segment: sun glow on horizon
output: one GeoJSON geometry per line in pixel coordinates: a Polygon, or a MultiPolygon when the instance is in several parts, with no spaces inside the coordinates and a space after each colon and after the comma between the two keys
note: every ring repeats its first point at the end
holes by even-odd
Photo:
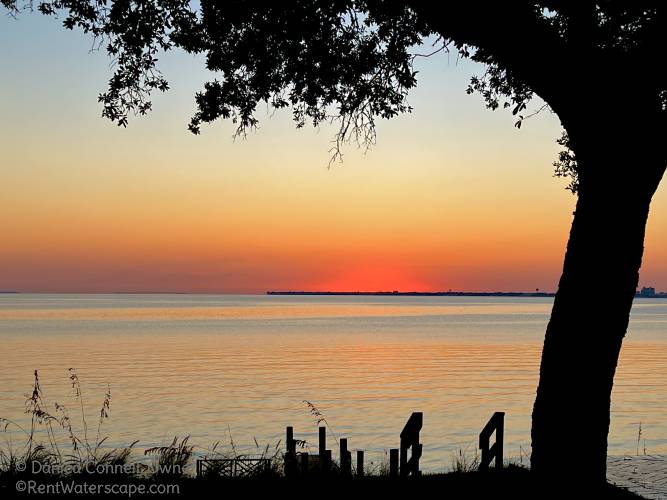
{"type": "Polygon", "coordinates": [[[313,291],[353,292],[364,291],[434,291],[433,285],[421,280],[406,269],[402,269],[392,262],[382,263],[371,263],[364,265],[360,265],[343,270],[332,278],[313,285],[313,291]]]}

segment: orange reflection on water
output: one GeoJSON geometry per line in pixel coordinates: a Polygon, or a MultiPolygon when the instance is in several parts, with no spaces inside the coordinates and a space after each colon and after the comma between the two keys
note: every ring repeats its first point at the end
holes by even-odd
{"type": "MultiPolygon", "coordinates": [[[[303,400],[313,401],[324,413],[334,432],[349,438],[352,449],[365,449],[369,460],[382,461],[385,449],[395,446],[398,434],[411,411],[424,411],[424,470],[443,470],[460,447],[474,451],[479,430],[494,411],[506,410],[506,443],[508,457],[529,446],[531,410],[537,383],[541,347],[551,300],[387,298],[165,297],[18,297],[3,301],[0,313],[0,340],[6,362],[0,365],[0,416],[23,422],[25,395],[30,389],[33,370],[39,369],[45,400],[74,407],[66,368],[76,367],[83,385],[87,415],[99,414],[99,405],[109,384],[113,395],[111,416],[102,429],[112,445],[125,445],[139,438],[138,449],[167,443],[175,436],[192,435],[192,442],[205,447],[219,440],[227,444],[231,429],[237,448],[252,454],[255,436],[262,445],[279,442],[287,425],[293,425],[300,439],[317,443],[317,426],[303,400]]],[[[631,330],[622,351],[613,396],[610,453],[616,454],[634,451],[639,420],[649,453],[666,453],[664,416],[667,411],[667,351],[663,333],[667,328],[667,302],[640,301],[633,311],[631,330]]]]}
{"type": "Polygon", "coordinates": [[[199,307],[146,307],[82,308],[52,309],[44,308],[34,309],[28,308],[14,309],[10,308],[0,309],[0,320],[37,320],[41,319],[90,320],[109,320],[164,319],[175,320],[218,319],[257,319],[306,318],[365,317],[455,315],[462,314],[491,315],[547,313],[551,305],[540,303],[522,304],[518,308],[516,304],[398,304],[394,305],[385,303],[374,304],[291,304],[251,306],[199,307]]]}

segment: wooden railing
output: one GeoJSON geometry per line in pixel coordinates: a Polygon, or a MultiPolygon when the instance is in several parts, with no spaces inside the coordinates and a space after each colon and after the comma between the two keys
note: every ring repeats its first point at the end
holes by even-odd
{"type": "Polygon", "coordinates": [[[503,468],[503,462],[504,428],[504,412],[495,412],[483,429],[479,436],[479,447],[481,450],[481,459],[479,467],[480,470],[485,470],[489,468],[491,462],[495,460],[494,464],[496,468],[503,468]],[[490,438],[495,432],[495,441],[493,445],[489,446],[490,438]]]}
{"type": "MultiPolygon", "coordinates": [[[[332,452],[327,447],[326,427],[319,427],[319,447],[317,455],[310,455],[304,451],[297,453],[297,445],[304,449],[305,441],[295,439],[293,427],[286,427],[286,452],[284,456],[284,476],[304,475],[312,473],[328,474],[333,473],[351,477],[354,473],[357,477],[364,476],[364,450],[356,450],[356,469],[352,469],[352,453],[348,447],[348,438],[339,439],[339,465],[332,463],[332,452]]],[[[390,449],[389,460],[389,477],[420,476],[419,462],[422,456],[423,446],[419,441],[420,435],[423,425],[423,412],[413,412],[400,433],[400,448],[390,449]]],[[[264,458],[237,458],[235,459],[198,459],[196,463],[197,476],[214,475],[229,477],[249,476],[261,474],[271,470],[271,460],[264,458]]],[[[496,468],[503,468],[504,426],[505,412],[495,412],[479,434],[479,447],[481,451],[480,470],[487,470],[493,461],[496,468]],[[494,443],[490,444],[491,438],[495,435],[494,443]]]]}
{"type": "Polygon", "coordinates": [[[404,477],[420,475],[419,465],[419,461],[422,455],[422,446],[419,442],[419,435],[423,425],[423,412],[413,412],[400,434],[400,476],[404,477]],[[408,459],[408,451],[410,451],[410,456],[408,459]]]}
{"type": "Polygon", "coordinates": [[[264,458],[234,458],[232,459],[197,459],[196,464],[196,471],[197,477],[213,476],[228,477],[248,477],[262,475],[268,473],[271,467],[271,460],[264,458]]]}

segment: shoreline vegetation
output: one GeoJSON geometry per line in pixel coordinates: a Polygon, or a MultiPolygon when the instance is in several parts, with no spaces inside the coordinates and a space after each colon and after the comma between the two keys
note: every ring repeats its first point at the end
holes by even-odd
{"type": "MultiPolygon", "coordinates": [[[[452,457],[451,471],[443,473],[421,473],[408,477],[393,476],[387,463],[369,463],[362,475],[353,468],[347,475],[335,457],[326,471],[311,467],[304,472],[286,474],[290,457],[287,442],[261,445],[255,439],[256,454],[239,453],[230,432],[228,446],[217,442],[206,449],[191,443],[188,436],[174,439],[167,445],[138,450],[139,439],[126,446],[112,447],[103,436],[103,427],[110,414],[112,396],[110,387],[105,393],[95,420],[87,418],[80,381],[75,369],[69,368],[68,373],[72,394],[67,405],[45,401],[38,373],[35,369],[32,391],[26,395],[25,413],[30,422],[25,425],[0,417],[0,426],[5,438],[0,447],[0,498],[24,497],[33,495],[61,497],[73,494],[128,497],[137,494],[223,496],[237,491],[255,498],[259,495],[292,494],[297,491],[306,491],[317,497],[350,497],[404,494],[410,497],[431,496],[434,490],[445,497],[462,498],[552,498],[555,491],[572,494],[579,498],[635,499],[640,497],[624,489],[605,483],[584,491],[576,483],[548,484],[542,482],[521,462],[504,461],[502,468],[481,469],[479,455],[470,456],[462,449],[452,457]],[[267,465],[241,477],[224,473],[229,462],[246,462],[259,461],[267,465]],[[208,467],[201,473],[198,461],[208,461],[208,467]],[[21,434],[26,439],[19,445],[14,438],[21,434]]],[[[303,401],[318,424],[330,426],[322,412],[310,402],[303,401]]],[[[292,440],[292,446],[305,451],[305,441],[292,440]]],[[[577,467],[574,456],[572,464],[564,464],[563,476],[567,478],[568,468],[577,467]]]]}

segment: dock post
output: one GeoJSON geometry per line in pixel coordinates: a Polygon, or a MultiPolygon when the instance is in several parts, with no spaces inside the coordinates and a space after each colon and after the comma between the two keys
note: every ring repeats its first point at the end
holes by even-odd
{"type": "Polygon", "coordinates": [[[296,443],[293,437],[293,427],[289,425],[286,429],[286,453],[284,459],[284,470],[285,476],[291,476],[295,472],[296,464],[296,443]]]}
{"type": "Polygon", "coordinates": [[[479,447],[481,450],[481,460],[479,466],[479,470],[487,470],[491,462],[495,460],[494,464],[496,468],[503,468],[504,428],[504,412],[495,412],[484,427],[479,436],[479,447]],[[495,443],[489,447],[490,438],[495,431],[495,443]]]}
{"type": "Polygon", "coordinates": [[[301,474],[303,475],[307,475],[309,471],[309,457],[308,453],[305,452],[300,454],[300,462],[301,474]]]}
{"type": "Polygon", "coordinates": [[[423,412],[413,412],[404,427],[400,435],[400,474],[402,477],[411,475],[416,476],[420,475],[419,463],[422,453],[422,444],[419,443],[419,435],[423,425],[423,412]],[[408,450],[411,450],[411,455],[408,461],[408,450]]]}
{"type": "Polygon", "coordinates": [[[364,451],[362,450],[358,450],[356,456],[357,454],[357,461],[356,472],[357,476],[362,477],[364,474],[364,451]]]}
{"type": "Polygon", "coordinates": [[[399,455],[399,449],[390,449],[390,457],[389,472],[389,476],[392,478],[398,477],[399,455]]]}
{"type": "Polygon", "coordinates": [[[326,448],[326,427],[321,426],[323,427],[319,427],[319,453],[320,455],[324,455],[326,448]]]}
{"type": "Polygon", "coordinates": [[[348,442],[346,438],[340,438],[340,467],[341,475],[346,476],[351,475],[351,454],[348,450],[348,442]]]}
{"type": "Polygon", "coordinates": [[[326,427],[322,426],[319,429],[319,457],[320,473],[324,474],[328,472],[330,464],[330,459],[327,463],[326,436],[326,427]]]}
{"type": "Polygon", "coordinates": [[[331,450],[325,450],[324,454],[321,457],[321,470],[323,474],[327,474],[330,472],[332,459],[332,455],[331,450]]]}

